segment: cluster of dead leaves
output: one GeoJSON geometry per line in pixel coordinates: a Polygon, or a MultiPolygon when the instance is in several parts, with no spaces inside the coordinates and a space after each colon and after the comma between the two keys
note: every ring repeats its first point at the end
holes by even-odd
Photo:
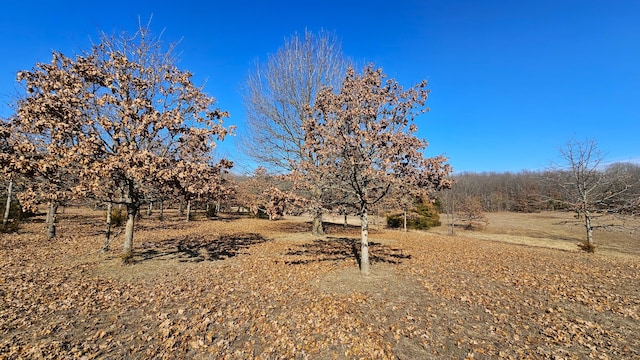
{"type": "Polygon", "coordinates": [[[121,265],[116,251],[103,255],[96,253],[103,238],[95,231],[101,215],[95,215],[95,221],[70,222],[71,214],[62,216],[60,237],[47,243],[38,224],[27,224],[20,234],[4,235],[0,238],[0,333],[0,358],[230,358],[497,358],[629,358],[640,357],[640,324],[639,264],[636,258],[620,258],[595,254],[573,253],[414,232],[377,231],[372,234],[374,259],[371,277],[360,277],[349,239],[342,237],[315,239],[306,234],[307,227],[281,221],[234,219],[227,221],[198,221],[185,225],[142,219],[136,265],[121,265]],[[213,256],[218,246],[234,256],[213,256]],[[287,229],[306,232],[284,234],[287,229]],[[147,250],[153,250],[153,256],[144,256],[147,250]]]}

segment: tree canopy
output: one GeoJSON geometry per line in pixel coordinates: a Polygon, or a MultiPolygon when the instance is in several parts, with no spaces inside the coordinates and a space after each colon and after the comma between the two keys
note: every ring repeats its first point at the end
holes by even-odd
{"type": "Polygon", "coordinates": [[[452,170],[443,156],[427,158],[422,154],[428,143],[414,135],[418,128],[414,123],[415,116],[426,111],[425,104],[428,94],[425,80],[405,91],[394,79],[386,80],[382,70],[369,65],[364,68],[361,75],[350,67],[339,91],[335,92],[329,87],[320,92],[313,108],[303,123],[305,134],[304,151],[308,154],[298,165],[308,182],[322,185],[356,208],[361,220],[361,269],[364,274],[369,272],[368,249],[368,224],[367,215],[370,207],[389,194],[391,189],[414,188],[428,192],[436,189],[451,186],[447,177],[452,170]]]}

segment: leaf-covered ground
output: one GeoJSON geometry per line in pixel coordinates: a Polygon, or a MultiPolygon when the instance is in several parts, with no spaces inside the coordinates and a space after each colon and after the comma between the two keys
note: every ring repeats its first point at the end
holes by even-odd
{"type": "Polygon", "coordinates": [[[187,223],[174,217],[165,221],[141,219],[136,236],[136,264],[122,266],[118,253],[122,234],[115,239],[112,250],[104,255],[97,251],[102,244],[102,218],[98,213],[80,209],[61,215],[60,236],[51,242],[44,239],[43,223],[25,223],[19,234],[0,234],[0,358],[196,358],[264,359],[287,358],[342,359],[361,358],[437,359],[444,358],[571,358],[640,359],[640,258],[633,256],[620,256],[526,246],[470,238],[460,231],[456,237],[426,232],[372,231],[373,274],[361,278],[357,266],[357,230],[331,226],[329,235],[318,239],[306,234],[311,225],[299,220],[270,221],[250,219],[203,220],[187,223]]]}

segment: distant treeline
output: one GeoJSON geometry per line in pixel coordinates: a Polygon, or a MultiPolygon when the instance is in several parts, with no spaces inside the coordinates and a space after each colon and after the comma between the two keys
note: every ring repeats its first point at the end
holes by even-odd
{"type": "MultiPolygon", "coordinates": [[[[452,176],[455,182],[449,194],[441,194],[442,199],[448,198],[456,203],[461,203],[473,199],[480,203],[484,211],[491,212],[505,211],[522,212],[536,212],[546,210],[574,210],[567,202],[567,180],[572,178],[572,174],[562,170],[549,170],[545,171],[523,171],[515,173],[507,172],[503,173],[491,172],[474,173],[468,172],[452,176]]],[[[614,163],[600,170],[602,176],[608,180],[603,182],[594,191],[605,195],[609,193],[617,193],[624,189],[621,195],[601,202],[597,204],[598,210],[625,213],[640,213],[640,164],[630,163],[614,163]]]]}

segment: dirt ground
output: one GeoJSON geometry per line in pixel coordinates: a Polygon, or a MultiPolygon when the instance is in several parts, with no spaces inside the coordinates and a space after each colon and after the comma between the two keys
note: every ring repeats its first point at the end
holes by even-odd
{"type": "Polygon", "coordinates": [[[372,275],[361,277],[357,265],[359,229],[352,218],[346,228],[339,223],[327,226],[327,236],[311,237],[309,219],[295,218],[273,221],[228,216],[215,220],[199,218],[189,224],[172,213],[163,221],[143,218],[137,223],[134,265],[122,265],[119,254],[123,234],[118,235],[106,255],[99,252],[103,239],[103,215],[86,209],[70,209],[61,216],[57,239],[45,241],[43,219],[24,224],[18,234],[0,234],[0,358],[76,358],[80,359],[115,358],[275,359],[279,358],[348,359],[356,358],[405,359],[477,358],[640,359],[640,245],[637,234],[604,227],[596,231],[596,254],[577,251],[582,231],[570,214],[554,213],[526,214],[489,214],[489,225],[481,232],[456,231],[456,236],[448,235],[446,226],[424,232],[387,230],[379,223],[371,232],[372,275]]]}

